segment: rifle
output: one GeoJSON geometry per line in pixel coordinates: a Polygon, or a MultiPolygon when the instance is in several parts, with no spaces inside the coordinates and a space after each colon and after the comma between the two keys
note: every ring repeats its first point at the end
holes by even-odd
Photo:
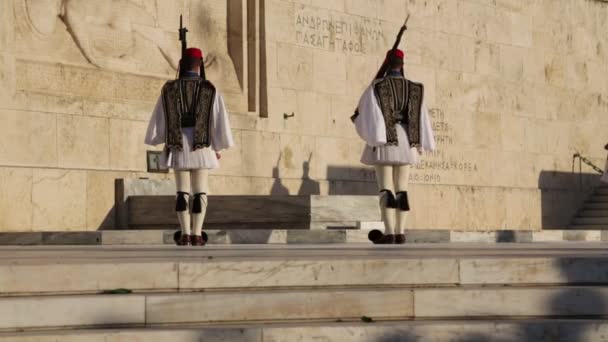
{"type": "Polygon", "coordinates": [[[403,25],[400,29],[398,33],[395,41],[391,49],[389,54],[383,63],[378,72],[376,75],[375,79],[378,79],[384,77],[385,73],[386,73],[389,66],[389,60],[388,56],[392,56],[397,49],[401,41],[402,37],[404,33],[407,29],[407,23],[410,17],[410,14],[408,14],[403,25]]]}
{"type": "Polygon", "coordinates": [[[185,72],[185,69],[182,64],[183,63],[187,47],[186,35],[188,31],[187,27],[183,27],[183,18],[181,14],[180,16],[180,27],[178,31],[179,33],[179,39],[181,42],[181,57],[180,62],[178,68],[178,73],[179,77],[182,77],[184,72],[185,72]]]}
{"type": "MultiPolygon", "coordinates": [[[[407,23],[410,17],[409,13],[406,18],[404,23],[400,29],[398,33],[395,41],[390,51],[376,75],[374,79],[378,79],[384,77],[388,69],[389,65],[389,56],[392,56],[397,49],[401,41],[402,37],[404,33],[407,29],[407,23]]],[[[349,119],[354,122],[359,113],[357,108],[354,113],[349,119]]]]}

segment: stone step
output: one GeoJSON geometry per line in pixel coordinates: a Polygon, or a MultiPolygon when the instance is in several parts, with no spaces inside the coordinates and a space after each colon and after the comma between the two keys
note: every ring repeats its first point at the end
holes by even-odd
{"type": "Polygon", "coordinates": [[[292,288],[317,289],[331,287],[348,288],[394,286],[416,287],[425,286],[536,285],[608,284],[608,249],[603,245],[576,244],[562,245],[548,243],[535,245],[527,244],[492,245],[486,244],[455,244],[421,245],[404,248],[397,246],[308,246],[283,248],[266,246],[236,247],[210,247],[201,249],[168,247],[105,247],[101,248],[85,247],[74,248],[62,247],[20,247],[0,249],[0,296],[54,295],[71,294],[94,294],[122,288],[137,292],[163,292],[218,291],[242,289],[250,291],[292,288]]]}
{"type": "Polygon", "coordinates": [[[600,194],[595,194],[591,196],[588,201],[590,203],[608,203],[608,195],[600,194]]]}
{"type": "Polygon", "coordinates": [[[328,324],[308,323],[286,324],[265,324],[234,326],[172,326],[161,328],[141,328],[69,330],[0,334],[0,339],[4,342],[80,342],[85,341],[102,342],[191,342],[195,341],[216,342],[283,342],[304,341],[393,342],[436,341],[499,341],[504,342],[539,341],[566,342],[604,341],[608,328],[608,321],[597,319],[527,319],[525,320],[486,320],[464,321],[457,320],[376,322],[372,323],[340,322],[328,324]]]}
{"type": "Polygon", "coordinates": [[[580,231],[582,230],[586,231],[595,230],[608,230],[608,224],[605,225],[601,224],[573,224],[568,227],[569,230],[575,230],[580,231]]]}
{"type": "Polygon", "coordinates": [[[601,217],[608,218],[608,210],[582,210],[578,215],[578,217],[601,217]]]}
{"type": "Polygon", "coordinates": [[[261,322],[318,321],[355,320],[365,316],[381,320],[415,319],[482,319],[490,317],[521,318],[535,317],[539,318],[600,317],[608,315],[608,288],[602,286],[540,287],[512,287],[498,286],[446,288],[442,287],[429,288],[381,287],[345,289],[289,289],[265,291],[221,291],[169,294],[157,293],[122,295],[84,295],[0,298],[0,330],[15,331],[22,329],[46,329],[58,327],[100,327],[120,325],[203,324],[236,324],[261,322]]]}
{"type": "Polygon", "coordinates": [[[608,203],[594,203],[586,202],[583,207],[586,210],[608,210],[608,203]]]}
{"type": "MultiPolygon", "coordinates": [[[[588,226],[582,225],[576,227],[572,226],[565,230],[556,229],[536,231],[516,231],[512,230],[484,231],[417,230],[405,230],[406,244],[433,243],[517,243],[586,241],[593,242],[602,242],[602,231],[605,226],[588,226]]],[[[368,240],[368,234],[371,228],[383,230],[381,222],[358,223],[367,229],[317,229],[313,230],[303,229],[284,230],[280,229],[257,229],[243,230],[237,229],[215,230],[205,230],[209,237],[209,245],[254,244],[287,244],[291,245],[310,244],[329,244],[362,243],[371,244],[368,240]]],[[[174,245],[173,235],[177,230],[109,230],[105,231],[73,232],[22,232],[0,233],[0,246],[27,245],[105,245],[109,246],[122,245],[174,245]]]]}
{"type": "MultiPolygon", "coordinates": [[[[376,196],[323,196],[319,195],[307,196],[239,196],[209,196],[205,222],[206,226],[210,229],[225,228],[240,229],[244,228],[289,229],[305,229],[321,227],[330,227],[355,226],[357,221],[375,221],[380,220],[380,213],[376,196]]],[[[128,227],[136,229],[145,229],[179,225],[175,210],[175,195],[168,196],[130,196],[128,200],[128,227]]]]}
{"type": "Polygon", "coordinates": [[[595,194],[601,195],[605,195],[608,196],[608,187],[599,187],[595,189],[595,194]]]}
{"type": "Polygon", "coordinates": [[[579,217],[581,216],[577,217],[573,220],[573,225],[607,225],[608,227],[608,217],[579,217]]]}

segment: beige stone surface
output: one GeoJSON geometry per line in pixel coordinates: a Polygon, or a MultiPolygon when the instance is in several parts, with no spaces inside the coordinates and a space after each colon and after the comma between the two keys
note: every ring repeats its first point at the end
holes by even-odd
{"type": "Polygon", "coordinates": [[[84,230],[86,223],[86,173],[82,171],[34,169],[33,173],[32,196],[32,226],[37,230],[84,230]]]}
{"type": "Polygon", "coordinates": [[[136,324],[143,324],[145,320],[145,298],[141,296],[129,296],[115,295],[113,296],[79,296],[26,298],[20,297],[0,299],[0,328],[12,328],[53,327],[87,325],[136,324]]]}
{"type": "Polygon", "coordinates": [[[203,263],[180,263],[180,288],[186,289],[197,288],[242,287],[246,286],[269,287],[298,286],[341,286],[407,284],[421,285],[426,284],[450,284],[458,281],[458,264],[453,260],[429,259],[405,260],[327,260],[316,262],[310,260],[237,262],[222,261],[203,263]]]}
{"type": "Polygon", "coordinates": [[[234,341],[247,342],[261,342],[261,330],[256,328],[238,329],[223,329],[215,327],[210,329],[184,329],[180,330],[166,329],[129,329],[128,331],[108,329],[90,332],[85,331],[48,333],[39,334],[35,334],[28,336],[1,336],[3,341],[10,342],[54,342],[58,341],[67,342],[79,342],[83,341],[92,342],[162,342],[166,341],[183,342],[196,342],[202,340],[206,342],[230,342],[234,341]]]}
{"type": "Polygon", "coordinates": [[[0,168],[0,226],[3,227],[3,231],[27,231],[32,229],[32,194],[33,172],[31,169],[11,168],[0,168]]]}
{"type": "Polygon", "coordinates": [[[6,52],[0,51],[0,99],[1,103],[0,108],[10,108],[10,104],[14,101],[15,88],[16,80],[15,59],[13,55],[6,52]]]}
{"type": "Polygon", "coordinates": [[[460,284],[473,285],[502,284],[542,284],[581,283],[600,283],[604,281],[604,275],[600,270],[603,264],[602,259],[588,258],[564,258],[560,259],[540,258],[521,258],[517,259],[511,258],[504,258],[500,259],[464,259],[460,260],[460,284]]]}
{"type": "MultiPolygon", "coordinates": [[[[110,123],[108,119],[91,117],[64,115],[59,115],[57,118],[57,144],[58,164],[63,167],[72,168],[83,168],[106,169],[110,166],[110,123]]],[[[132,148],[131,145],[125,148],[132,148]]]]}
{"type": "Polygon", "coordinates": [[[137,175],[127,172],[115,172],[93,171],[86,172],[86,230],[110,229],[117,228],[115,221],[115,212],[114,208],[115,200],[115,180],[122,178],[131,178],[137,175]]]}
{"type": "MultiPolygon", "coordinates": [[[[190,45],[204,48],[207,75],[224,95],[231,117],[237,147],[225,153],[221,169],[213,172],[211,190],[216,194],[266,194],[271,193],[374,194],[374,178],[358,160],[363,146],[349,119],[363,89],[369,84],[407,13],[412,15],[400,47],[406,51],[406,75],[425,84],[425,102],[430,109],[439,151],[424,157],[424,163],[412,172],[413,192],[417,198],[407,226],[423,229],[541,229],[548,209],[556,206],[539,195],[539,177],[552,171],[559,172],[560,182],[540,185],[546,193],[572,184],[572,155],[577,151],[600,165],[605,159],[604,145],[608,128],[608,40],[606,19],[608,7],[603,1],[565,0],[527,2],[522,0],[472,1],[273,0],[264,2],[263,16],[257,18],[252,12],[261,13],[260,2],[252,2],[250,8],[240,6],[240,2],[179,0],[158,2],[109,0],[101,4],[71,2],[65,6],[55,6],[53,1],[5,1],[0,4],[0,164],[1,168],[27,167],[11,173],[11,179],[25,179],[58,168],[77,173],[87,171],[97,172],[89,179],[85,218],[69,216],[76,192],[63,188],[56,194],[42,194],[36,184],[29,197],[57,198],[49,215],[54,227],[109,228],[112,224],[103,217],[112,211],[110,180],[118,171],[138,172],[137,176],[156,177],[145,173],[145,147],[142,143],[146,124],[164,82],[174,77],[180,46],[175,39],[178,15],[183,13],[190,45]],[[100,200],[93,200],[92,191],[102,194],[100,200]],[[464,203],[461,212],[454,203],[464,203]]],[[[20,229],[48,230],[37,205],[24,204],[20,207],[0,201],[12,214],[0,219],[0,231],[20,229]],[[29,221],[15,222],[14,218],[29,211],[29,221]]],[[[564,214],[552,221],[553,228],[565,228],[571,219],[564,214]]],[[[561,213],[575,213],[577,204],[570,200],[561,213]]],[[[78,180],[76,188],[85,189],[78,180]]]]}
{"type": "Polygon", "coordinates": [[[215,322],[306,319],[339,319],[354,318],[358,319],[363,316],[374,317],[410,317],[413,313],[412,291],[398,289],[377,291],[349,290],[291,291],[287,292],[275,291],[270,292],[262,291],[250,294],[225,293],[221,292],[177,295],[163,295],[147,296],[146,301],[146,323],[152,324],[159,323],[215,322]],[[198,315],[191,315],[196,311],[198,315]]]}
{"type": "Polygon", "coordinates": [[[123,120],[115,120],[111,119],[109,123],[109,132],[110,168],[114,170],[121,170],[144,171],[147,169],[146,156],[146,150],[151,150],[155,148],[144,144],[143,140],[147,127],[147,122],[123,120]]]}
{"type": "Polygon", "coordinates": [[[0,128],[0,163],[5,165],[24,166],[41,166],[52,167],[57,165],[58,156],[57,143],[57,127],[55,115],[43,113],[1,110],[2,124],[0,128]]]}
{"type": "Polygon", "coordinates": [[[152,263],[130,263],[126,262],[104,263],[59,263],[42,266],[38,264],[26,264],[0,265],[0,287],[4,294],[13,293],[31,293],[94,292],[122,288],[134,290],[167,289],[174,289],[178,287],[178,274],[177,263],[159,261],[152,263]]]}
{"type": "Polygon", "coordinates": [[[553,317],[577,315],[604,315],[607,309],[603,304],[606,300],[608,293],[605,289],[591,289],[580,287],[563,287],[561,288],[534,288],[500,289],[487,288],[483,289],[454,289],[414,290],[415,314],[416,318],[461,317],[474,318],[518,316],[523,317],[544,317],[549,316],[553,317]]]}

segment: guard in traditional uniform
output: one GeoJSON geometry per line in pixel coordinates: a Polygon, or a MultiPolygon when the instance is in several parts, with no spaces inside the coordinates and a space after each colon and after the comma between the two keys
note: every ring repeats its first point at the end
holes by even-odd
{"type": "Polygon", "coordinates": [[[207,206],[208,180],[208,171],[219,167],[220,152],[234,145],[229,121],[223,98],[215,87],[205,76],[202,51],[197,48],[188,48],[180,62],[181,73],[178,79],[166,82],[152,114],[144,142],[149,145],[158,145],[164,143],[164,152],[161,157],[161,163],[174,170],[177,192],[175,209],[179,220],[181,231],[176,240],[177,245],[203,246],[206,242],[202,228],[207,206]],[[189,210],[189,202],[192,202],[192,216],[189,210]]]}
{"type": "Polygon", "coordinates": [[[363,93],[353,119],[358,135],[367,143],[361,159],[362,164],[374,166],[380,194],[380,207],[385,229],[384,233],[377,230],[370,232],[369,237],[374,244],[405,244],[404,231],[410,204],[408,193],[408,184],[411,165],[418,164],[422,151],[433,151],[436,147],[428,111],[424,103],[424,85],[406,79],[403,71],[404,59],[403,51],[396,49],[389,51],[385,62],[388,66],[387,71],[373,82],[363,93]]]}

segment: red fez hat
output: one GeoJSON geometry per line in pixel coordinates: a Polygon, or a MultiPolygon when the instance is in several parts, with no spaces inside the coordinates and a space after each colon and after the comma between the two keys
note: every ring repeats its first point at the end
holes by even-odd
{"type": "Polygon", "coordinates": [[[185,56],[193,58],[197,58],[202,59],[203,57],[202,51],[200,49],[196,48],[187,48],[185,52],[185,56]]]}
{"type": "Polygon", "coordinates": [[[391,52],[392,54],[392,56],[397,58],[400,59],[404,59],[405,55],[403,51],[399,49],[395,49],[393,53],[393,50],[389,50],[387,53],[387,58],[391,57],[391,52]]]}

